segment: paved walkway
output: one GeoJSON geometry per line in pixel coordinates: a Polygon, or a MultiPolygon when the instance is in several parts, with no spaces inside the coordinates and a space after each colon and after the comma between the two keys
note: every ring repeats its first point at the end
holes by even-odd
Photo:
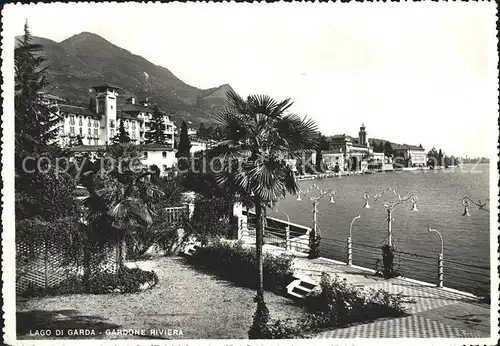
{"type": "MultiPolygon", "coordinates": [[[[301,277],[307,277],[318,284],[323,272],[345,278],[350,283],[359,287],[378,289],[382,289],[395,294],[402,292],[407,297],[415,300],[415,304],[409,304],[409,316],[372,322],[323,332],[319,334],[316,338],[486,338],[490,337],[490,306],[465,295],[430,286],[411,280],[397,278],[388,280],[374,276],[372,272],[333,261],[325,258],[309,259],[304,255],[295,253],[293,265],[295,273],[301,277]]],[[[264,250],[276,254],[285,253],[284,249],[265,245],[264,250]]]]}

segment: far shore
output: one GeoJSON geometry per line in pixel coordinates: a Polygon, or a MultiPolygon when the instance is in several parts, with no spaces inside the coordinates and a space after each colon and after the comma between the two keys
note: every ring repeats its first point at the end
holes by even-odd
{"type": "MultiPolygon", "coordinates": [[[[297,181],[303,181],[321,179],[331,178],[338,177],[343,177],[355,175],[360,175],[375,174],[391,172],[426,171],[448,171],[457,170],[460,172],[468,172],[467,170],[463,170],[462,168],[464,165],[456,165],[445,167],[441,166],[432,168],[433,167],[406,167],[394,169],[379,170],[361,171],[353,171],[329,172],[314,174],[297,175],[297,181]]],[[[472,169],[469,173],[475,173],[481,171],[475,171],[472,169]]]]}

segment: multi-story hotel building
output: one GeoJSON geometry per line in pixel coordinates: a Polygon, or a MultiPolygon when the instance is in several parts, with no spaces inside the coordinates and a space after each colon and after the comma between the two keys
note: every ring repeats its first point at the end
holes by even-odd
{"type": "MultiPolygon", "coordinates": [[[[59,125],[59,133],[58,140],[61,145],[67,144],[71,138],[81,137],[83,145],[103,145],[110,144],[117,133],[122,121],[133,143],[140,144],[145,144],[146,133],[149,129],[154,110],[146,100],[136,105],[135,98],[128,99],[125,104],[118,106],[117,100],[119,87],[109,84],[91,87],[93,93],[88,107],[84,107],[65,104],[63,99],[49,95],[42,96],[43,103],[52,106],[61,118],[59,125]]],[[[165,125],[165,134],[168,145],[173,148],[175,126],[168,115],[162,112],[165,125]]]]}
{"type": "Polygon", "coordinates": [[[169,115],[162,112],[165,128],[166,145],[159,145],[155,143],[145,144],[146,133],[150,128],[150,124],[155,110],[148,104],[148,100],[136,104],[135,98],[129,98],[123,105],[118,105],[117,98],[120,87],[106,83],[91,87],[92,94],[88,107],[84,107],[65,104],[65,100],[56,96],[45,94],[41,96],[41,102],[49,106],[60,118],[58,135],[56,139],[61,146],[65,146],[78,137],[82,140],[83,145],[72,148],[72,152],[94,152],[113,142],[113,138],[117,135],[122,121],[132,142],[141,146],[143,153],[143,163],[150,165],[154,164],[164,170],[174,166],[176,162],[174,149],[174,136],[175,126],[169,115]]]}

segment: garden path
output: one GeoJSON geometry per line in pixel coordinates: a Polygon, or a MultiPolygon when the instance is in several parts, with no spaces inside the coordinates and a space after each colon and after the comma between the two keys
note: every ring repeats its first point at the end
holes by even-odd
{"type": "MultiPolygon", "coordinates": [[[[33,339],[29,332],[38,329],[66,329],[66,338],[69,331],[76,329],[93,330],[95,334],[94,338],[113,339],[124,338],[123,336],[107,335],[107,330],[136,329],[145,330],[145,336],[128,336],[127,339],[145,339],[152,338],[175,339],[186,339],[247,338],[247,332],[252,322],[252,316],[255,310],[254,290],[236,286],[231,283],[193,269],[180,257],[162,258],[152,260],[128,263],[129,267],[137,266],[146,270],[154,270],[159,278],[159,283],[151,289],[138,294],[120,294],[92,295],[82,294],[17,300],[17,321],[18,339],[33,339]],[[150,330],[167,330],[167,335],[152,335],[150,330]],[[183,330],[181,335],[168,335],[168,330],[173,334],[175,330],[183,330]]],[[[297,319],[302,316],[303,310],[287,298],[266,292],[266,301],[272,318],[284,319],[288,318],[297,319]]]]}

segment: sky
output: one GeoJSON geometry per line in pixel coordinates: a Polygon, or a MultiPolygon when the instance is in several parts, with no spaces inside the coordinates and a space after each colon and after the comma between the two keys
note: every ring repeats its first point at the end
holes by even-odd
{"type": "Polygon", "coordinates": [[[113,43],[168,69],[186,83],[201,88],[208,88],[228,83],[243,96],[253,93],[267,94],[277,99],[291,98],[294,102],[292,112],[315,119],[323,134],[356,134],[363,123],[370,137],[387,139],[396,142],[440,148],[447,154],[462,156],[495,156],[498,133],[496,28],[494,3],[455,3],[347,3],[313,4],[309,3],[245,4],[226,3],[116,4],[67,4],[5,5],[4,10],[4,38],[20,35],[26,18],[34,35],[60,41],[84,31],[93,32],[113,43]]]}

